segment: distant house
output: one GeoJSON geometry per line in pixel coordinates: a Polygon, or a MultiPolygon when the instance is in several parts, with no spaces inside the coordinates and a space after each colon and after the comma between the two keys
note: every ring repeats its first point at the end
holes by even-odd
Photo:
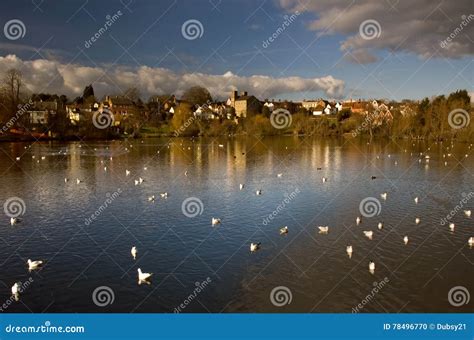
{"type": "Polygon", "coordinates": [[[232,91],[230,99],[231,101],[231,106],[234,107],[236,116],[244,119],[249,114],[257,114],[261,112],[262,107],[262,103],[254,96],[249,96],[247,92],[243,92],[239,96],[237,91],[232,91]]]}
{"type": "Polygon", "coordinates": [[[326,106],[326,102],[324,100],[320,99],[318,100],[310,100],[301,102],[302,107],[309,111],[313,111],[314,112],[316,108],[320,106],[324,107],[326,106]]]}
{"type": "Polygon", "coordinates": [[[132,100],[125,96],[106,96],[104,101],[102,104],[100,109],[107,109],[112,112],[114,116],[125,116],[133,113],[133,109],[136,109],[136,104],[132,100]]]}
{"type": "Polygon", "coordinates": [[[324,110],[324,113],[328,115],[332,113],[332,108],[330,104],[327,104],[324,110]]]}
{"type": "Polygon", "coordinates": [[[268,107],[269,111],[272,112],[274,110],[275,106],[272,102],[265,102],[264,106],[268,107]]]}
{"type": "Polygon", "coordinates": [[[27,111],[29,123],[33,125],[48,125],[50,115],[56,115],[58,108],[58,103],[55,101],[35,101],[31,107],[27,111]]]}
{"type": "Polygon", "coordinates": [[[354,101],[350,100],[350,101],[345,102],[342,104],[342,108],[351,110],[352,113],[356,113],[363,114],[367,113],[369,109],[369,103],[364,101],[354,101]]]}
{"type": "Polygon", "coordinates": [[[311,110],[313,115],[314,116],[318,116],[322,115],[325,109],[326,108],[322,105],[319,105],[315,107],[311,110]]]}
{"type": "Polygon", "coordinates": [[[339,112],[342,110],[343,106],[340,102],[337,102],[335,105],[335,107],[338,113],[339,112]]]}

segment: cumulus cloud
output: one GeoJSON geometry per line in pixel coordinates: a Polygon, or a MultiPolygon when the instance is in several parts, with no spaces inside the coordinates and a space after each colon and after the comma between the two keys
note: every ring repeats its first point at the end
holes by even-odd
{"type": "Polygon", "coordinates": [[[344,90],[344,82],[329,75],[324,77],[316,78],[287,77],[283,78],[275,78],[261,75],[245,76],[239,76],[230,72],[220,75],[215,75],[200,73],[177,73],[169,69],[145,66],[134,68],[115,66],[108,69],[104,67],[90,67],[74,64],[62,64],[56,61],[40,59],[25,61],[14,55],[8,55],[0,58],[0,74],[11,68],[19,69],[23,73],[24,83],[29,90],[34,93],[43,92],[63,94],[73,97],[81,94],[85,86],[92,83],[97,95],[114,94],[122,93],[130,87],[137,87],[145,99],[150,95],[159,94],[175,94],[179,96],[189,87],[197,85],[206,87],[216,99],[226,99],[231,91],[238,89],[256,95],[259,99],[272,98],[289,93],[323,91],[328,97],[335,98],[342,97],[344,90]]]}
{"type": "Polygon", "coordinates": [[[313,13],[316,17],[309,25],[309,29],[316,31],[321,35],[328,34],[343,34],[347,38],[341,42],[340,47],[342,51],[350,52],[349,56],[354,62],[367,63],[377,60],[372,51],[378,49],[384,49],[414,53],[422,58],[438,57],[459,58],[474,54],[474,45],[471,40],[474,35],[474,18],[472,0],[441,1],[425,0],[397,0],[393,1],[361,0],[353,2],[342,0],[280,0],[282,7],[290,11],[296,11],[313,13]],[[370,19],[375,20],[380,24],[380,36],[372,39],[365,39],[359,32],[360,27],[363,22],[370,19]]]}

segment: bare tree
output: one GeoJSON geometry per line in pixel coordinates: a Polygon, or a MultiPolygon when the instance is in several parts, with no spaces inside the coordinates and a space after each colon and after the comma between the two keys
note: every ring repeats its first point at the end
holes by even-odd
{"type": "Polygon", "coordinates": [[[5,93],[8,103],[9,107],[8,107],[10,115],[14,115],[17,110],[20,103],[20,95],[22,84],[22,74],[19,70],[15,69],[11,69],[6,72],[4,80],[5,86],[4,84],[5,93]]]}

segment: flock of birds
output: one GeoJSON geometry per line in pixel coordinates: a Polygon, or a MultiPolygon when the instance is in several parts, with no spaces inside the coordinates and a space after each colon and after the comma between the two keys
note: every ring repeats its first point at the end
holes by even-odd
{"type": "MultiPolygon", "coordinates": [[[[138,284],[144,283],[149,284],[153,273],[142,272],[141,268],[138,268],[138,284]]],[[[44,262],[41,260],[34,260],[28,259],[27,262],[29,272],[41,268],[44,262]]],[[[21,289],[21,283],[15,282],[11,289],[12,295],[18,300],[21,289]]],[[[250,242],[250,252],[257,252],[261,247],[261,242],[250,242]]],[[[329,226],[318,226],[319,234],[329,234],[329,226]]],[[[362,234],[370,240],[372,240],[374,233],[372,230],[364,230],[362,234]]],[[[133,259],[136,260],[138,255],[138,250],[136,246],[132,246],[130,252],[133,259]]],[[[352,245],[346,245],[346,252],[349,258],[353,256],[354,249],[352,245]]],[[[375,262],[371,259],[368,265],[370,274],[375,274],[375,262]]],[[[284,226],[279,229],[279,235],[285,235],[289,233],[289,226],[284,226]]],[[[22,221],[17,217],[10,217],[10,226],[14,226],[22,221]]],[[[212,217],[210,225],[215,226],[221,223],[221,218],[212,217]]],[[[425,162],[429,164],[430,156],[420,153],[419,163],[421,163],[424,155],[425,162]]],[[[134,180],[135,187],[141,184],[146,180],[141,177],[134,180]]],[[[468,238],[468,246],[474,247],[474,237],[468,238]]],[[[388,192],[383,192],[380,196],[385,202],[388,198],[388,192]]],[[[362,223],[362,217],[358,215],[355,220],[357,226],[362,223]]],[[[472,214],[472,210],[464,210],[464,215],[469,218],[472,214]]],[[[448,227],[450,231],[454,231],[455,227],[455,223],[450,223],[448,227]]],[[[409,239],[406,234],[403,238],[404,245],[408,245],[409,239]]],[[[168,192],[162,192],[159,197],[166,199],[168,196],[168,192]]],[[[379,222],[376,227],[381,231],[384,226],[383,222],[379,222]]],[[[416,225],[420,224],[421,220],[418,216],[414,219],[416,225]]],[[[155,201],[156,197],[153,195],[148,197],[149,202],[155,201]]],[[[262,189],[259,189],[254,193],[258,196],[262,195],[262,189]]],[[[321,177],[322,184],[328,182],[328,178],[321,177]]],[[[124,176],[131,176],[131,171],[127,169],[124,176]]],[[[418,204],[420,201],[419,197],[414,197],[415,204],[418,204]]],[[[82,179],[76,178],[76,185],[82,183],[82,179]]],[[[443,158],[451,157],[451,153],[443,154],[443,158]]],[[[239,186],[239,190],[243,190],[245,186],[242,182],[239,186]]],[[[283,173],[278,173],[277,176],[279,178],[283,177],[283,173]]],[[[69,182],[69,178],[64,178],[65,183],[69,182]]],[[[371,176],[371,180],[376,179],[376,176],[371,176]]],[[[219,148],[223,148],[223,144],[219,144],[219,148]]],[[[319,166],[316,170],[323,170],[319,166]]],[[[184,175],[189,176],[186,170],[184,175]]],[[[41,159],[44,160],[46,156],[42,156],[41,159]]],[[[21,157],[17,157],[16,160],[19,161],[21,157]]],[[[472,144],[470,144],[469,149],[472,149],[472,144]]],[[[107,171],[107,167],[104,167],[104,171],[107,171]]],[[[389,153],[388,158],[392,157],[389,153]]],[[[466,153],[465,158],[469,157],[466,153]]],[[[445,166],[448,164],[445,160],[445,166]]],[[[146,166],[143,170],[147,170],[146,166]]],[[[395,160],[395,165],[398,165],[395,160]]]]}

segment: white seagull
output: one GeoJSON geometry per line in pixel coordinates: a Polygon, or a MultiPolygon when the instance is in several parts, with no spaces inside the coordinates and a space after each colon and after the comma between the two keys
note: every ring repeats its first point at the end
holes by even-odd
{"type": "Polygon", "coordinates": [[[358,216],[356,219],[356,223],[358,226],[361,222],[361,218],[358,216]]]}
{"type": "Polygon", "coordinates": [[[162,192],[164,193],[160,193],[161,198],[167,198],[168,197],[168,193],[166,192],[162,192]]]}
{"type": "Polygon", "coordinates": [[[244,184],[240,184],[239,187],[240,190],[243,190],[244,186],[244,184]]]}
{"type": "Polygon", "coordinates": [[[350,245],[346,247],[346,251],[350,259],[352,256],[353,250],[352,245],[350,245]]]}
{"type": "Polygon", "coordinates": [[[131,254],[134,259],[136,259],[137,254],[137,250],[136,246],[133,246],[131,249],[131,254]]]}
{"type": "Polygon", "coordinates": [[[78,177],[76,180],[76,184],[80,184],[81,182],[81,181],[78,177]]]}
{"type": "Polygon", "coordinates": [[[420,198],[416,197],[415,196],[414,201],[417,205],[419,201],[419,199],[420,198]]]}
{"type": "Polygon", "coordinates": [[[418,225],[420,222],[420,218],[417,217],[415,220],[415,223],[418,225]]]}
{"type": "Polygon", "coordinates": [[[404,236],[403,240],[405,245],[407,245],[409,240],[408,241],[408,236],[404,236]]]}
{"type": "Polygon", "coordinates": [[[378,225],[378,229],[381,230],[383,229],[383,222],[379,222],[378,225]]]}
{"type": "Polygon", "coordinates": [[[11,290],[12,294],[17,302],[19,299],[20,287],[20,283],[16,282],[12,287],[11,290]]]}
{"type": "Polygon", "coordinates": [[[322,177],[322,181],[323,183],[327,182],[327,178],[326,177],[322,177]]]}
{"type": "Polygon", "coordinates": [[[153,195],[148,197],[148,201],[151,202],[155,201],[155,196],[153,195]]]}
{"type": "Polygon", "coordinates": [[[373,261],[369,261],[369,271],[373,274],[374,274],[375,268],[375,263],[373,261]]]}
{"type": "Polygon", "coordinates": [[[324,234],[328,233],[329,229],[329,227],[327,226],[318,226],[319,232],[320,233],[326,233],[324,234]]]}
{"type": "Polygon", "coordinates": [[[125,172],[126,176],[129,176],[131,172],[130,171],[126,169],[125,172]]]}
{"type": "Polygon", "coordinates": [[[259,243],[251,243],[250,246],[250,250],[251,252],[255,252],[260,248],[261,242],[257,242],[259,243]]]}
{"type": "Polygon", "coordinates": [[[387,193],[385,192],[381,194],[381,198],[384,200],[388,199],[387,198],[387,193]]]}
{"type": "Polygon", "coordinates": [[[284,175],[282,173],[278,173],[277,176],[279,178],[280,178],[284,175]]]}
{"type": "Polygon", "coordinates": [[[373,231],[363,231],[364,235],[371,240],[372,240],[373,235],[373,231]]]}
{"type": "Polygon", "coordinates": [[[474,244],[474,237],[470,237],[468,240],[468,243],[471,248],[474,244]]]}
{"type": "Polygon", "coordinates": [[[256,191],[256,195],[262,195],[262,190],[260,189],[256,191]]]}
{"type": "Polygon", "coordinates": [[[450,223],[449,226],[450,231],[454,231],[455,227],[455,224],[454,223],[450,223]]]}
{"type": "Polygon", "coordinates": [[[280,228],[279,233],[280,231],[280,235],[285,234],[289,233],[288,232],[288,228],[287,226],[283,226],[285,227],[280,228]]]}
{"type": "Polygon", "coordinates": [[[467,217],[471,217],[471,210],[465,210],[464,213],[467,217]]]}
{"type": "Polygon", "coordinates": [[[147,280],[151,278],[152,274],[153,273],[143,273],[141,270],[141,268],[138,268],[138,276],[139,284],[143,282],[147,282],[147,280]]]}
{"type": "Polygon", "coordinates": [[[12,226],[19,223],[20,221],[20,219],[13,217],[11,217],[10,220],[11,227],[12,226]]]}
{"type": "Polygon", "coordinates": [[[33,261],[30,259],[28,259],[27,262],[30,272],[32,270],[38,269],[43,263],[44,262],[40,260],[34,261],[33,261]]]}
{"type": "Polygon", "coordinates": [[[221,220],[218,218],[216,218],[212,217],[211,223],[213,224],[211,225],[216,225],[221,223],[221,220]]]}

